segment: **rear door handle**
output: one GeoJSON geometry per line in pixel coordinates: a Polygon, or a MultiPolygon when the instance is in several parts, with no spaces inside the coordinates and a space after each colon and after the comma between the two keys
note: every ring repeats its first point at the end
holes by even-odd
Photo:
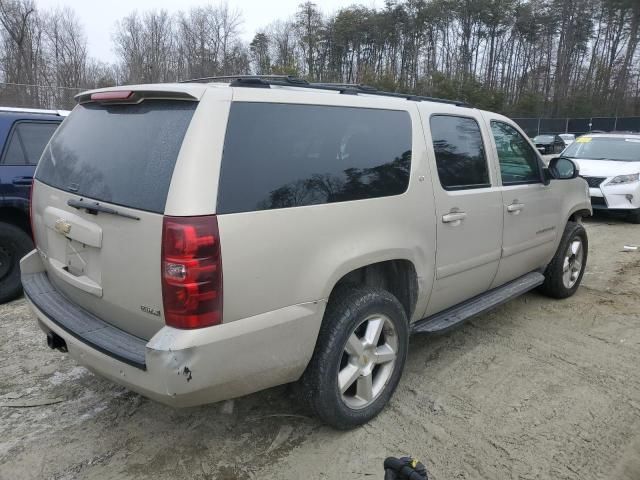
{"type": "Polygon", "coordinates": [[[31,186],[33,179],[33,177],[27,176],[21,176],[19,177],[15,177],[12,181],[13,184],[17,186],[31,186]]]}
{"type": "Polygon", "coordinates": [[[443,223],[453,223],[458,224],[463,220],[466,218],[467,214],[464,212],[450,212],[450,213],[443,215],[442,219],[443,223]]]}
{"type": "Polygon", "coordinates": [[[524,204],[520,203],[513,203],[507,206],[507,211],[511,213],[517,214],[522,210],[524,209],[524,204]]]}

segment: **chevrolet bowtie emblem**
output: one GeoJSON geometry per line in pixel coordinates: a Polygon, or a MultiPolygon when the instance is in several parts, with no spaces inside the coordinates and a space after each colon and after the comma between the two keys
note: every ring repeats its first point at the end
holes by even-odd
{"type": "Polygon", "coordinates": [[[56,220],[55,225],[55,230],[61,234],[66,235],[70,233],[72,226],[69,222],[67,222],[63,219],[58,219],[56,220]]]}

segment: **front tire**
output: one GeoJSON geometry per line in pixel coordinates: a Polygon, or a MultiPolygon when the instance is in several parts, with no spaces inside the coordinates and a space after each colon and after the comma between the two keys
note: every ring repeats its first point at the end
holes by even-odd
{"type": "Polygon", "coordinates": [[[399,382],[407,356],[409,332],[407,317],[402,306],[396,298],[387,291],[374,287],[354,286],[333,294],[329,301],[314,353],[301,381],[303,393],[312,409],[324,422],[338,429],[345,430],[366,423],[380,413],[391,397],[399,382]]]}
{"type": "Polygon", "coordinates": [[[553,298],[562,299],[572,296],[577,290],[583,277],[587,261],[588,249],[588,240],[586,231],[582,225],[575,222],[568,222],[566,226],[556,254],[545,270],[545,281],[540,288],[542,293],[553,298]]]}
{"type": "Polygon", "coordinates": [[[0,222],[0,303],[5,303],[19,296],[22,292],[22,288],[19,263],[22,257],[28,253],[34,248],[33,243],[29,235],[17,226],[4,222],[0,222]]]}

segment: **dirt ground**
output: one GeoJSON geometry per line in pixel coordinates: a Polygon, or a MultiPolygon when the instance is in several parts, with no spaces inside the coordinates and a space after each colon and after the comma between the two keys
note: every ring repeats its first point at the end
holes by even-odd
{"type": "Polygon", "coordinates": [[[63,354],[49,350],[23,299],[0,307],[0,478],[99,479],[133,478],[166,479],[383,479],[382,462],[386,456],[411,454],[424,460],[433,479],[640,479],[640,252],[622,252],[623,245],[640,244],[640,227],[602,216],[587,222],[591,251],[583,286],[571,300],[553,301],[532,292],[472,321],[442,337],[413,337],[404,377],[388,408],[372,422],[351,432],[335,432],[308,416],[285,386],[212,406],[181,410],[162,406],[88,372],[63,354]]]}

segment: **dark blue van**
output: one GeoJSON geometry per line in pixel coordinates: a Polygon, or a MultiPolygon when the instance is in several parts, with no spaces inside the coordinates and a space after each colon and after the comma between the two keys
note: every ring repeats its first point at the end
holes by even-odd
{"type": "Polygon", "coordinates": [[[10,108],[0,107],[0,283],[0,304],[8,301],[20,295],[22,291],[19,262],[24,255],[33,249],[29,216],[30,189],[34,172],[40,157],[51,136],[68,113],[63,111],[10,108]]]}

